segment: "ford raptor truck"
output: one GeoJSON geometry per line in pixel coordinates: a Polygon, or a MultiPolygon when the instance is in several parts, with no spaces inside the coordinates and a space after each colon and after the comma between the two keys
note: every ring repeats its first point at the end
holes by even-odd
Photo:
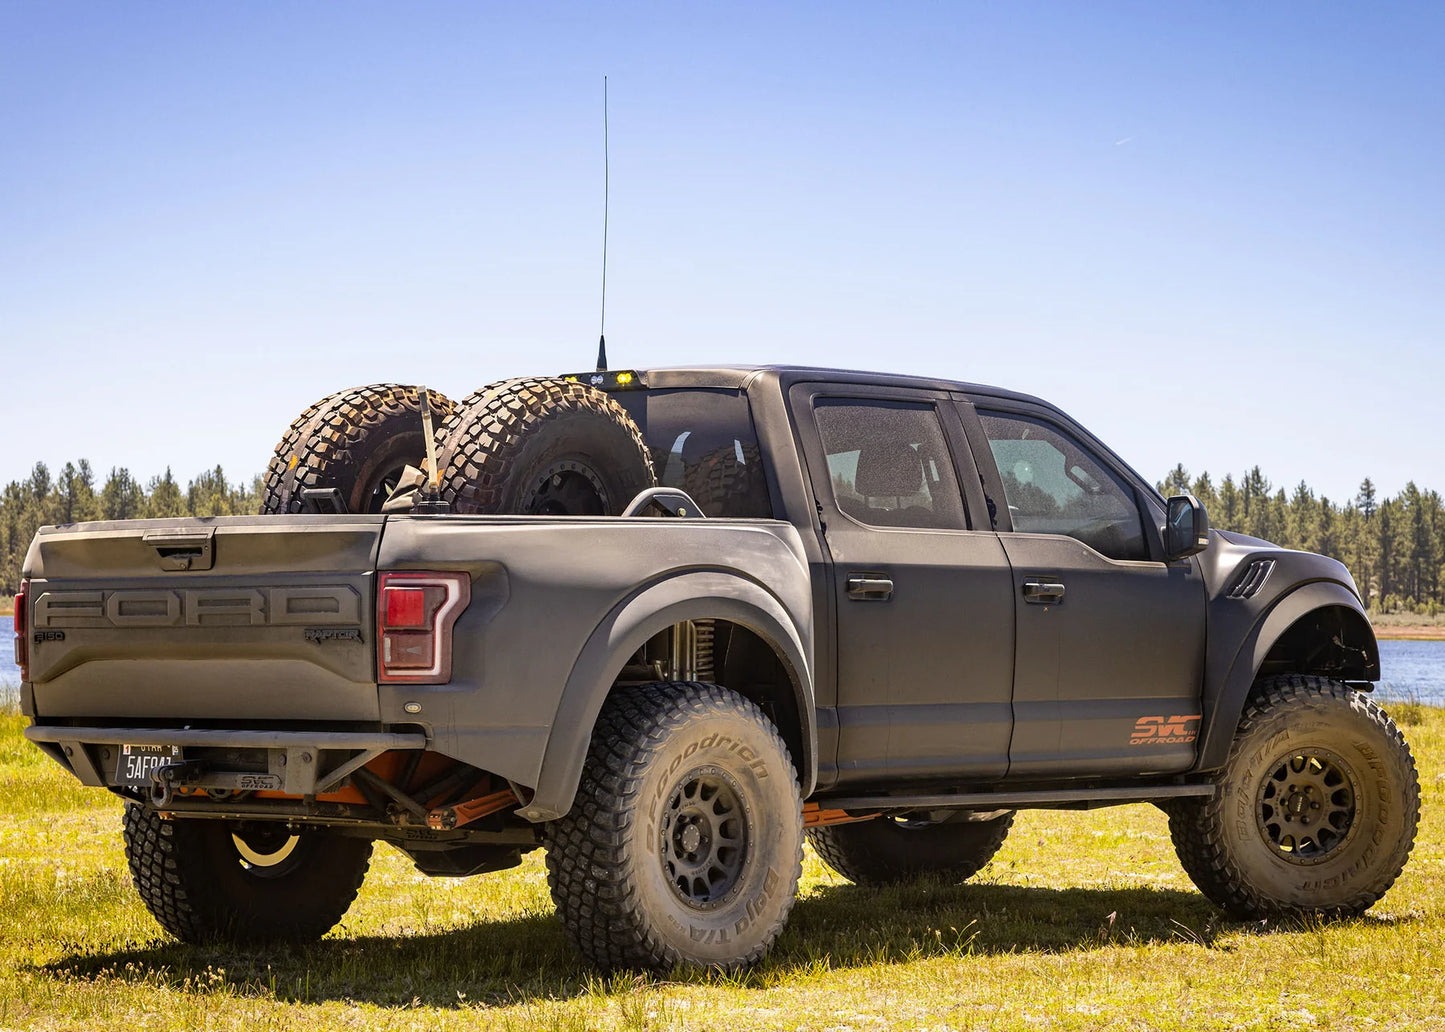
{"type": "MultiPolygon", "coordinates": [[[[124,847],[135,886],[162,927],[186,941],[257,942],[317,938],[342,918],[363,880],[374,841],[391,843],[430,876],[464,876],[511,867],[540,846],[562,926],[584,956],[601,968],[742,967],[762,957],[786,923],[806,841],[845,878],[873,885],[933,873],[961,880],[989,861],[1019,808],[1088,808],[1146,801],[1165,809],[1181,864],[1206,896],[1234,916],[1360,914],[1387,891],[1410,854],[1420,809],[1417,773],[1405,739],[1368,693],[1380,675],[1377,646],[1351,574],[1337,561],[1210,528],[1192,496],[1164,497],[1088,431],[1045,401],[1007,390],[917,377],[771,367],[629,370],[568,379],[636,424],[658,483],[622,516],[413,512],[146,520],[44,527],[29,547],[15,616],[26,736],[83,783],[124,798],[124,847]]],[[[587,440],[553,455],[545,481],[558,495],[588,491],[587,440]]]]}

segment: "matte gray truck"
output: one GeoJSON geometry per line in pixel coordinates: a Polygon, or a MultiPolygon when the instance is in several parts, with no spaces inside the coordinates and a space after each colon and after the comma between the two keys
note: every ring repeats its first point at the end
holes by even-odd
{"type": "Polygon", "coordinates": [[[161,925],[184,940],[289,941],[320,936],[343,916],[364,877],[374,839],[392,843],[430,875],[463,876],[510,867],[541,846],[564,929],[586,957],[602,967],[743,966],[762,957],[783,927],[795,896],[804,838],[845,878],[872,885],[929,874],[965,879],[990,860],[1020,808],[1087,808],[1148,800],[1165,808],[1181,863],[1203,893],[1234,916],[1360,914],[1385,893],[1408,859],[1419,815],[1415,762],[1394,723],[1367,695],[1379,674],[1378,649],[1351,575],[1337,561],[1214,530],[1194,498],[1165,498],[1081,426],[1039,399],[998,389],[912,377],[775,367],[631,371],[492,384],[458,405],[434,396],[444,419],[428,481],[448,504],[386,505],[390,512],[295,512],[327,494],[338,508],[378,508],[396,489],[395,454],[353,441],[392,402],[415,414],[418,390],[382,384],[308,409],[282,444],[271,477],[277,515],[83,524],[42,529],[29,550],[16,624],[27,736],[84,783],[125,797],[125,847],[136,886],[161,925]]]}

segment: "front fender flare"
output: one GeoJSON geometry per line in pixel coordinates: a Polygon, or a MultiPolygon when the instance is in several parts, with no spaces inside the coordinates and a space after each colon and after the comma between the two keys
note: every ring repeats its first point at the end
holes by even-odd
{"type": "Polygon", "coordinates": [[[1329,607],[1342,607],[1354,610],[1369,627],[1368,617],[1358,597],[1348,586],[1336,581],[1321,580],[1304,584],[1285,593],[1257,620],[1242,642],[1227,672],[1217,682],[1212,678],[1205,695],[1201,741],[1195,770],[1212,770],[1224,766],[1244,706],[1262,664],[1280,638],[1297,622],[1311,612],[1329,607]]]}
{"type": "MultiPolygon", "coordinates": [[[[562,817],[573,803],[598,715],[626,661],[653,636],[672,625],[690,619],[719,619],[734,622],[756,633],[771,646],[789,674],[800,724],[803,755],[797,757],[803,798],[809,796],[816,782],[818,752],[812,677],[811,650],[796,621],[778,599],[758,583],[733,573],[704,569],[673,576],[640,589],[611,610],[587,640],[563,689],[548,737],[536,791],[517,814],[536,823],[562,817]]],[[[805,627],[811,614],[801,614],[805,627]]]]}

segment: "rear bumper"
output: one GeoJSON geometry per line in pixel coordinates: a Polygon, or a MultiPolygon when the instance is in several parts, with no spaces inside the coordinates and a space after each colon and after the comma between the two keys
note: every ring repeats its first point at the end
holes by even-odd
{"type": "MultiPolygon", "coordinates": [[[[188,750],[246,750],[257,756],[265,754],[267,772],[282,778],[282,791],[290,795],[310,796],[326,792],[341,784],[352,772],[389,750],[424,750],[428,739],[423,733],[293,732],[262,730],[207,730],[201,729],[32,726],[25,729],[24,736],[73,772],[83,785],[106,788],[114,783],[108,774],[114,768],[116,753],[122,744],[137,746],[178,746],[188,750]]],[[[203,779],[197,787],[207,787],[203,779]]]]}

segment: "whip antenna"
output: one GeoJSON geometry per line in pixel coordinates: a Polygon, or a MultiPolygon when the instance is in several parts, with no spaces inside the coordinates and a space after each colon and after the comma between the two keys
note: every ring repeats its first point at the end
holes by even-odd
{"type": "Polygon", "coordinates": [[[600,325],[597,370],[604,371],[608,368],[605,347],[605,310],[607,255],[607,238],[610,188],[609,177],[609,141],[608,118],[607,78],[604,74],[604,222],[602,262],[601,319],[600,325]]]}

